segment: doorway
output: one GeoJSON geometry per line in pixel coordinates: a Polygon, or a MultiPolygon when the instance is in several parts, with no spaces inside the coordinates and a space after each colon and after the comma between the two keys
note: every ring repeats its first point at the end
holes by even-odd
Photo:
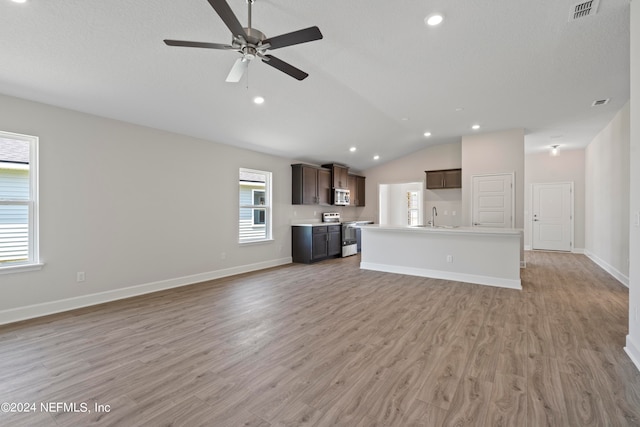
{"type": "Polygon", "coordinates": [[[574,225],[573,220],[573,182],[532,184],[532,249],[537,250],[571,251],[573,246],[572,242],[574,225]]]}
{"type": "Polygon", "coordinates": [[[514,192],[514,173],[504,173],[506,174],[472,175],[472,226],[477,227],[514,228],[515,197],[514,192]]]}
{"type": "Polygon", "coordinates": [[[379,224],[384,225],[422,225],[423,211],[423,189],[424,183],[420,182],[409,182],[411,183],[387,184],[380,184],[379,189],[379,224]]]}

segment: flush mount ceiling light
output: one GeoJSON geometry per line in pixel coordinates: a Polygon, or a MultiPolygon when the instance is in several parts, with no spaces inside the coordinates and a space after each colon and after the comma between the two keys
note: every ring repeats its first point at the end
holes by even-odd
{"type": "Polygon", "coordinates": [[[373,159],[375,160],[379,160],[380,156],[378,155],[374,155],[373,159]]]}
{"type": "Polygon", "coordinates": [[[265,101],[265,99],[264,98],[260,96],[256,96],[253,100],[254,103],[259,105],[264,103],[265,101]]]}
{"type": "Polygon", "coordinates": [[[431,132],[425,132],[424,135],[425,137],[429,137],[431,136],[431,132]]]}
{"type": "Polygon", "coordinates": [[[474,130],[478,130],[480,127],[480,125],[479,124],[475,124],[470,127],[474,130]]]}
{"type": "Polygon", "coordinates": [[[426,17],[424,21],[427,25],[432,26],[436,26],[440,24],[443,20],[443,16],[441,14],[435,13],[426,17]]]}
{"type": "Polygon", "coordinates": [[[355,152],[357,149],[356,147],[352,147],[348,150],[351,152],[355,152]]]}

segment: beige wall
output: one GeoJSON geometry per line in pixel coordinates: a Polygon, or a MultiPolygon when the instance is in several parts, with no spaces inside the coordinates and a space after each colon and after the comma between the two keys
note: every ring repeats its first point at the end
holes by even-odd
{"type": "Polygon", "coordinates": [[[594,139],[585,150],[585,253],[595,261],[624,283],[628,283],[629,265],[629,152],[630,146],[629,103],[627,103],[607,126],[594,139]]]}
{"type": "Polygon", "coordinates": [[[0,95],[0,130],[38,136],[40,140],[40,234],[41,257],[45,264],[41,271],[6,274],[1,276],[0,324],[4,313],[11,318],[20,307],[31,306],[30,313],[68,308],[76,304],[126,296],[132,287],[149,284],[172,285],[291,261],[290,224],[294,210],[301,218],[313,215],[314,207],[291,206],[291,160],[76,112],[6,96],[0,95]],[[238,188],[237,179],[239,167],[273,171],[274,211],[274,238],[272,242],[240,246],[237,242],[238,188]],[[75,276],[78,271],[86,272],[86,281],[78,284],[75,276]]]}
{"type": "Polygon", "coordinates": [[[631,44],[630,48],[631,56],[631,69],[630,142],[630,210],[631,223],[629,236],[630,242],[630,257],[632,261],[629,273],[629,333],[626,348],[627,352],[633,359],[636,365],[640,371],[640,238],[640,224],[636,223],[639,219],[635,215],[640,216],[640,0],[632,0],[631,5],[631,44]]]}
{"type": "Polygon", "coordinates": [[[515,228],[524,228],[524,129],[515,129],[506,131],[465,136],[462,138],[462,225],[471,226],[471,211],[472,207],[471,194],[472,176],[477,175],[499,173],[510,173],[515,172],[515,228]]]}
{"type": "MultiPolygon", "coordinates": [[[[452,143],[428,147],[410,155],[364,171],[363,173],[366,177],[366,206],[360,214],[360,218],[379,222],[379,184],[394,184],[414,182],[425,182],[425,170],[461,168],[461,143],[452,143]]],[[[460,190],[439,190],[435,191],[424,190],[424,198],[425,214],[434,205],[438,206],[438,211],[451,210],[450,204],[460,204],[460,190]]]]}
{"type": "Polygon", "coordinates": [[[531,202],[532,204],[531,185],[537,183],[574,182],[574,251],[580,252],[584,251],[585,207],[585,150],[561,151],[559,156],[550,156],[549,151],[525,155],[525,231],[524,236],[525,248],[529,250],[531,243],[531,202]]]}

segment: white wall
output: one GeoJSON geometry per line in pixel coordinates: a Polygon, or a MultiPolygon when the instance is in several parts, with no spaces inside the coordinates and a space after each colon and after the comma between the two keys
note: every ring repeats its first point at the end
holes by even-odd
{"type": "Polygon", "coordinates": [[[587,147],[585,151],[585,253],[592,259],[624,283],[628,283],[629,265],[629,150],[630,146],[629,123],[629,102],[616,115],[612,121],[601,131],[587,147]]]}
{"type": "MultiPolygon", "coordinates": [[[[451,143],[431,146],[412,154],[364,171],[363,173],[366,177],[366,194],[367,200],[366,207],[359,213],[362,219],[378,221],[379,215],[379,185],[384,184],[393,184],[415,182],[425,182],[425,170],[461,168],[461,143],[451,143]]],[[[455,206],[460,206],[460,190],[423,190],[425,216],[429,219],[431,206],[436,205],[439,212],[447,209],[451,210],[451,202],[455,206]]]]}
{"type": "Polygon", "coordinates": [[[515,228],[524,228],[524,129],[515,129],[506,131],[464,136],[462,138],[462,225],[471,226],[472,208],[471,191],[473,175],[500,173],[510,173],[515,172],[515,228]]]}
{"type": "Polygon", "coordinates": [[[67,110],[6,96],[0,95],[0,130],[38,136],[40,140],[40,228],[41,257],[45,264],[41,271],[16,273],[0,275],[0,323],[154,290],[269,266],[290,262],[290,223],[293,218],[320,218],[320,212],[333,209],[291,205],[291,160],[67,110]],[[238,189],[238,171],[240,167],[273,171],[274,242],[241,246],[237,243],[238,189]],[[77,283],[75,274],[80,271],[86,272],[86,282],[77,283]]]}
{"type": "Polygon", "coordinates": [[[561,150],[559,156],[551,156],[549,152],[525,154],[525,194],[524,198],[525,206],[525,231],[524,236],[525,248],[530,249],[531,243],[531,227],[532,223],[531,212],[531,183],[574,182],[574,252],[584,252],[585,244],[584,236],[585,222],[585,149],[567,151],[561,150]]]}
{"type": "Polygon", "coordinates": [[[630,143],[630,215],[632,220],[629,234],[630,246],[630,257],[633,261],[630,266],[629,277],[629,333],[627,337],[626,346],[627,353],[631,356],[640,371],[640,244],[640,226],[637,222],[636,215],[640,215],[640,0],[632,0],[631,5],[631,44],[630,48],[631,56],[631,72],[630,143]]]}
{"type": "MultiPolygon", "coordinates": [[[[379,193],[380,203],[380,212],[379,223],[387,225],[408,225],[408,215],[407,192],[421,192],[424,184],[418,181],[417,183],[381,184],[379,193]]],[[[419,200],[419,208],[422,209],[422,204],[419,200]]]]}

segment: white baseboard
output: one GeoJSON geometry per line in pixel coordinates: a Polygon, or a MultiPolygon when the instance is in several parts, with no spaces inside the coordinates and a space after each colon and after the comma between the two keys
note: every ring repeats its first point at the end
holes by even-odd
{"type": "Polygon", "coordinates": [[[267,261],[197,274],[139,285],[71,298],[15,308],[0,311],[0,325],[44,316],[90,306],[150,293],[194,284],[216,279],[292,263],[291,257],[267,261]]]}
{"type": "Polygon", "coordinates": [[[583,248],[574,248],[572,251],[572,253],[581,254],[585,254],[585,251],[587,251],[583,248]]]}
{"type": "Polygon", "coordinates": [[[583,253],[595,263],[610,274],[620,282],[628,288],[629,286],[629,277],[625,275],[614,267],[605,261],[600,258],[596,255],[585,249],[583,253]]]}
{"type": "Polygon", "coordinates": [[[633,341],[630,335],[627,335],[626,340],[626,346],[623,348],[632,361],[638,370],[640,371],[640,346],[636,345],[633,341]]]}
{"type": "Polygon", "coordinates": [[[506,288],[522,290],[520,279],[509,279],[505,278],[474,275],[469,274],[409,267],[382,264],[366,262],[360,262],[361,269],[416,276],[433,278],[447,280],[506,288]]]}
{"type": "Polygon", "coordinates": [[[531,245],[524,245],[524,250],[526,251],[530,251],[532,250],[531,245]]]}

